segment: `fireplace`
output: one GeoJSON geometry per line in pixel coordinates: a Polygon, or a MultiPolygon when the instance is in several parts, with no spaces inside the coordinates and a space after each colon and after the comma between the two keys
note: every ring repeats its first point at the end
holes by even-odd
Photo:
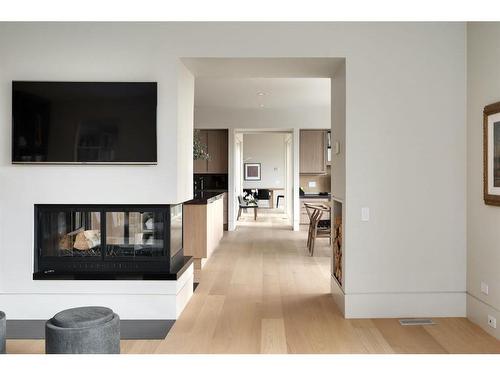
{"type": "Polygon", "coordinates": [[[176,205],[35,205],[35,240],[34,279],[48,279],[52,278],[69,279],[175,279],[188,265],[190,258],[183,255],[183,237],[182,204],[176,205]]]}

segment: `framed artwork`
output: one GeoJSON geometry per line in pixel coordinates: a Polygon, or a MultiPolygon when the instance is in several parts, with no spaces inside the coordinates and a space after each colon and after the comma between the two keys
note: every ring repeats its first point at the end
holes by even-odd
{"type": "Polygon", "coordinates": [[[500,206],[500,102],[488,105],[484,108],[483,115],[483,182],[484,198],[485,204],[500,206]]]}
{"type": "Polygon", "coordinates": [[[245,163],[244,166],[244,180],[249,181],[260,181],[261,179],[261,164],[259,163],[245,163]]]}

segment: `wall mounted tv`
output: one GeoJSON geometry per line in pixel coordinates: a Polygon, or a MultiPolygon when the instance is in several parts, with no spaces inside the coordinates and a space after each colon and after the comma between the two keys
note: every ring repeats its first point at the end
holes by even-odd
{"type": "Polygon", "coordinates": [[[12,163],[68,163],[111,164],[115,163],[128,164],[155,164],[157,160],[157,136],[156,132],[157,114],[157,82],[46,82],[12,81],[12,163]]]}

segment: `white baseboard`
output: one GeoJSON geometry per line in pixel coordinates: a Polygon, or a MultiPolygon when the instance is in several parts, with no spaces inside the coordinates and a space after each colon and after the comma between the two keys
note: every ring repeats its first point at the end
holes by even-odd
{"type": "Polygon", "coordinates": [[[398,293],[376,294],[345,294],[345,318],[402,318],[425,317],[466,317],[466,292],[441,292],[439,293],[398,293]]]}
{"type": "Polygon", "coordinates": [[[474,323],[478,325],[485,331],[494,337],[500,340],[500,325],[498,325],[500,322],[500,311],[494,307],[490,305],[485,303],[471,294],[467,293],[467,318],[474,323]],[[497,319],[497,329],[490,327],[487,323],[488,315],[491,315],[497,319]]]}
{"type": "Polygon", "coordinates": [[[385,293],[363,294],[346,294],[332,275],[331,280],[331,292],[335,303],[343,315],[347,319],[370,318],[403,318],[426,317],[466,317],[466,292],[420,293],[385,293]]]}

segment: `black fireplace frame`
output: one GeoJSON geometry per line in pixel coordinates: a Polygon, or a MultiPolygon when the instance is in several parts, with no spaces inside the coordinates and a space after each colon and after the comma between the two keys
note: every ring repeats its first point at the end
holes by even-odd
{"type": "MultiPolygon", "coordinates": [[[[34,265],[33,280],[53,279],[70,280],[128,280],[132,279],[147,280],[177,280],[192,262],[191,257],[183,256],[183,245],[175,255],[171,257],[170,239],[171,229],[170,214],[171,206],[178,206],[165,204],[155,205],[147,204],[143,205],[137,204],[34,204],[34,265]],[[44,212],[52,212],[72,211],[87,212],[100,212],[100,223],[101,253],[99,257],[51,257],[42,255],[42,250],[40,242],[41,236],[40,215],[44,212]],[[168,256],[156,256],[151,258],[110,256],[106,255],[106,212],[126,212],[135,212],[140,211],[162,214],[165,227],[163,231],[163,242],[168,256]]],[[[185,243],[182,233],[182,244],[185,243]]]]}

